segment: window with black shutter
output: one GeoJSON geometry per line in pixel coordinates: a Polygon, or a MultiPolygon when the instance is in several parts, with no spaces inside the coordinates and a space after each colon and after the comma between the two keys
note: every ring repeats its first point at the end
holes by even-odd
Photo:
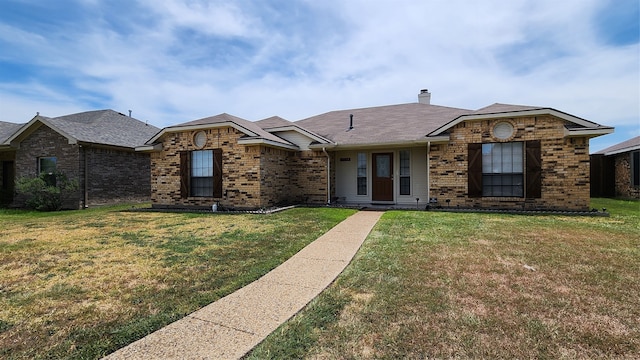
{"type": "Polygon", "coordinates": [[[214,149],[212,150],[202,150],[186,152],[182,152],[180,156],[181,160],[180,166],[181,186],[181,195],[183,198],[190,197],[211,197],[218,198],[222,197],[222,149],[214,149]]]}

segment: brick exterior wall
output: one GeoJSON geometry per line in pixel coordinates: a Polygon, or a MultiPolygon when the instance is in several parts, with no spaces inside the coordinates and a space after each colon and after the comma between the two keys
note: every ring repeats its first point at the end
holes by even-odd
{"type": "Polygon", "coordinates": [[[150,179],[150,154],[129,151],[83,146],[81,154],[80,182],[84,190],[84,163],[86,155],[88,202],[88,206],[123,202],[142,202],[149,201],[151,192],[150,179]]]}
{"type": "MultiPolygon", "coordinates": [[[[80,162],[79,147],[77,144],[69,144],[66,138],[48,127],[43,125],[38,128],[20,143],[20,147],[16,151],[16,179],[23,177],[34,177],[38,175],[39,158],[44,157],[57,157],[56,170],[64,173],[69,179],[76,179],[80,185],[80,175],[79,166],[80,162]]],[[[62,206],[67,209],[77,209],[81,207],[81,191],[79,190],[67,199],[62,206]]],[[[24,197],[17,195],[14,199],[13,206],[20,207],[24,206],[24,197]]]]}
{"type": "Polygon", "coordinates": [[[618,197],[633,199],[640,199],[640,188],[634,187],[631,183],[631,165],[630,152],[614,155],[615,167],[615,196],[618,197]]]}
{"type": "Polygon", "coordinates": [[[430,151],[430,171],[431,197],[437,197],[440,205],[446,206],[446,199],[450,200],[449,206],[492,208],[539,209],[554,209],[589,210],[590,191],[589,176],[589,157],[588,138],[564,138],[565,121],[549,115],[502,119],[477,120],[459,123],[450,130],[450,141],[446,144],[432,144],[430,151]],[[511,122],[515,129],[514,136],[506,141],[522,141],[541,140],[542,188],[541,198],[529,199],[514,197],[488,197],[472,198],[468,197],[467,173],[468,161],[468,143],[487,143],[504,142],[495,139],[492,134],[493,125],[504,120],[511,122]]]}
{"type": "MultiPolygon", "coordinates": [[[[148,154],[138,153],[131,151],[118,150],[90,147],[83,147],[77,144],[70,144],[66,138],[43,124],[21,142],[15,157],[16,179],[23,177],[33,177],[38,175],[38,162],[40,157],[57,157],[56,169],[66,174],[68,178],[78,180],[79,190],[64,203],[64,209],[78,209],[84,206],[84,190],[85,154],[88,154],[87,160],[88,178],[88,205],[92,205],[133,201],[149,201],[150,195],[150,163],[148,154]]],[[[20,207],[24,206],[24,199],[17,195],[14,200],[13,206],[20,207]]]]}
{"type": "Polygon", "coordinates": [[[228,209],[251,209],[266,208],[286,204],[298,204],[306,199],[310,203],[324,203],[326,199],[326,157],[322,152],[306,151],[300,152],[278,149],[261,145],[249,146],[239,145],[237,140],[245,135],[232,127],[225,127],[204,130],[207,136],[207,144],[202,148],[196,148],[193,142],[193,137],[197,131],[189,131],[165,134],[158,140],[163,146],[161,151],[151,153],[151,202],[157,207],[198,207],[209,208],[215,202],[228,209]],[[189,197],[183,198],[181,194],[180,153],[184,151],[205,150],[208,149],[222,149],[222,198],[202,197],[189,197]]]}
{"type": "Polygon", "coordinates": [[[0,206],[5,206],[9,204],[13,201],[14,178],[5,178],[5,173],[11,176],[15,170],[15,151],[0,151],[0,206]],[[7,167],[5,170],[5,166],[7,167]]]}

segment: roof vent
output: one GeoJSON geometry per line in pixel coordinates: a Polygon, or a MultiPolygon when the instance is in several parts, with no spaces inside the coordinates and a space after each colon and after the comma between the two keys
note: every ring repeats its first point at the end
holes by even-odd
{"type": "Polygon", "coordinates": [[[425,104],[429,105],[430,104],[431,94],[428,90],[429,89],[422,89],[419,94],[418,97],[418,102],[422,104],[425,104]]]}
{"type": "Polygon", "coordinates": [[[347,130],[352,130],[353,128],[353,114],[350,114],[350,122],[349,129],[347,130]]]}

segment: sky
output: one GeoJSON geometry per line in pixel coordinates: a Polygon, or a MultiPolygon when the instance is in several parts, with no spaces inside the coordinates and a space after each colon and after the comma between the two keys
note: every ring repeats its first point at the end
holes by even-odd
{"type": "Polygon", "coordinates": [[[636,0],[308,0],[208,0],[0,0],[0,121],[26,123],[38,113],[51,117],[98,109],[113,109],[161,128],[225,112],[252,121],[276,115],[292,121],[335,110],[416,102],[420,89],[430,89],[432,104],[475,110],[496,103],[550,107],[615,129],[615,133],[591,139],[590,149],[592,153],[640,134],[640,2],[636,0]]]}

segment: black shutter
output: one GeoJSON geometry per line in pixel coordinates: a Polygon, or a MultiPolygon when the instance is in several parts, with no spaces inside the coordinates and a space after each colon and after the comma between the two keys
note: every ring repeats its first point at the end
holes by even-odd
{"type": "Polygon", "coordinates": [[[542,186],[541,181],[541,175],[542,171],[541,164],[541,143],[540,140],[528,141],[525,144],[526,160],[526,187],[525,198],[541,198],[541,190],[542,186]]]}
{"type": "Polygon", "coordinates": [[[468,146],[468,196],[473,198],[482,197],[482,144],[469,143],[468,146]]]}
{"type": "Polygon", "coordinates": [[[180,153],[180,192],[181,198],[187,198],[189,195],[189,183],[190,175],[189,156],[189,152],[185,151],[180,153]]]}
{"type": "Polygon", "coordinates": [[[213,198],[222,198],[222,149],[214,149],[213,152],[213,198]]]}

